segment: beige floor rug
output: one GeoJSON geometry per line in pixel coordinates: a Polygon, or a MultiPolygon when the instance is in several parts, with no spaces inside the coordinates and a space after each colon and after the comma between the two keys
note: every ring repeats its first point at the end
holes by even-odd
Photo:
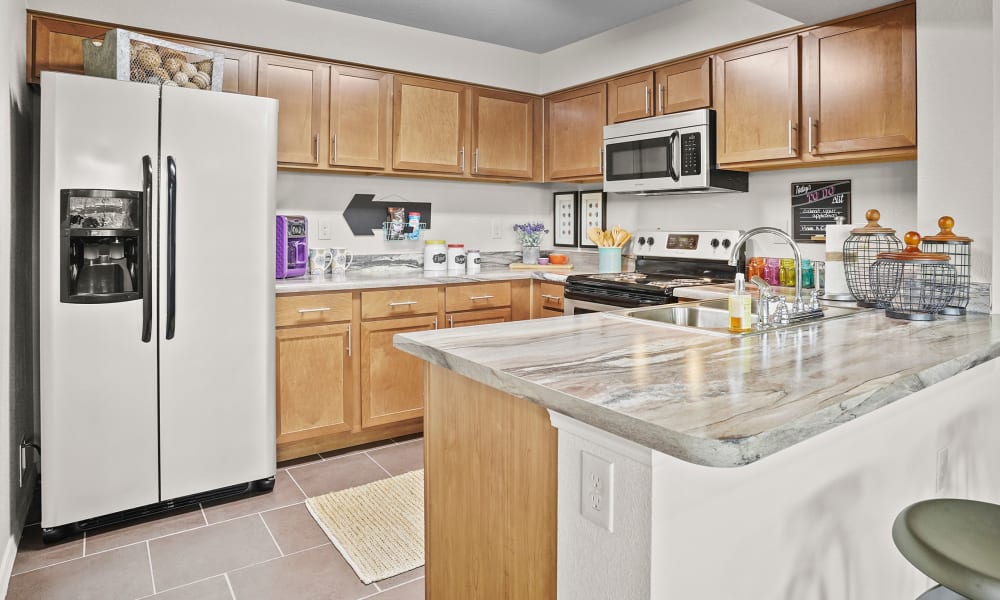
{"type": "Polygon", "coordinates": [[[423,469],[364,485],[307,499],[306,507],[364,584],[369,584],[416,568],[424,564],[424,522],[423,469]]]}

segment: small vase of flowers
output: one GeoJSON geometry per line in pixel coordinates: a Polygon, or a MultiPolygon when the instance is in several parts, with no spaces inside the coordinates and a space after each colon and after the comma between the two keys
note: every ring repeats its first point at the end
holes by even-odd
{"type": "Polygon", "coordinates": [[[515,224],[513,227],[518,240],[522,247],[522,260],[523,264],[538,264],[540,252],[539,246],[542,238],[548,232],[543,223],[537,222],[530,222],[523,224],[515,224]]]}

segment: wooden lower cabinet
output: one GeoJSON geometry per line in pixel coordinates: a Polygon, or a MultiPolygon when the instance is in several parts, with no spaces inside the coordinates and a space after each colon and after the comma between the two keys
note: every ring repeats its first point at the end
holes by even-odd
{"type": "Polygon", "coordinates": [[[534,280],[532,283],[532,305],[531,318],[559,317],[564,315],[564,284],[545,281],[534,280]]]}
{"type": "Polygon", "coordinates": [[[424,405],[424,389],[423,360],[396,349],[393,345],[393,336],[402,333],[436,329],[438,324],[437,314],[366,321],[361,322],[361,428],[366,428],[422,418],[424,405]]]}
{"type": "Polygon", "coordinates": [[[279,446],[312,437],[351,430],[354,417],[355,398],[351,333],[351,323],[278,329],[276,333],[277,361],[277,442],[279,446]]]}

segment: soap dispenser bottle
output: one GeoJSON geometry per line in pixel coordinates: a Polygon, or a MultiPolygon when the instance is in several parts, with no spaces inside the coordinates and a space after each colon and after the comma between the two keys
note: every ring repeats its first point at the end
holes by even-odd
{"type": "Polygon", "coordinates": [[[729,331],[735,333],[743,333],[748,332],[752,329],[751,320],[751,295],[745,291],[745,281],[743,273],[737,273],[735,279],[735,291],[728,296],[729,326],[729,331]]]}

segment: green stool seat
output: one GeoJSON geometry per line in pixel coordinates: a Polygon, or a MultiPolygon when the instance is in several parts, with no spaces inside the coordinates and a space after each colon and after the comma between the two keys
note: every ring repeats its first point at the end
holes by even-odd
{"type": "Polygon", "coordinates": [[[893,524],[892,535],[897,548],[911,564],[942,586],[972,600],[1000,600],[1000,505],[963,499],[932,499],[915,503],[902,511],[893,524]]]}

